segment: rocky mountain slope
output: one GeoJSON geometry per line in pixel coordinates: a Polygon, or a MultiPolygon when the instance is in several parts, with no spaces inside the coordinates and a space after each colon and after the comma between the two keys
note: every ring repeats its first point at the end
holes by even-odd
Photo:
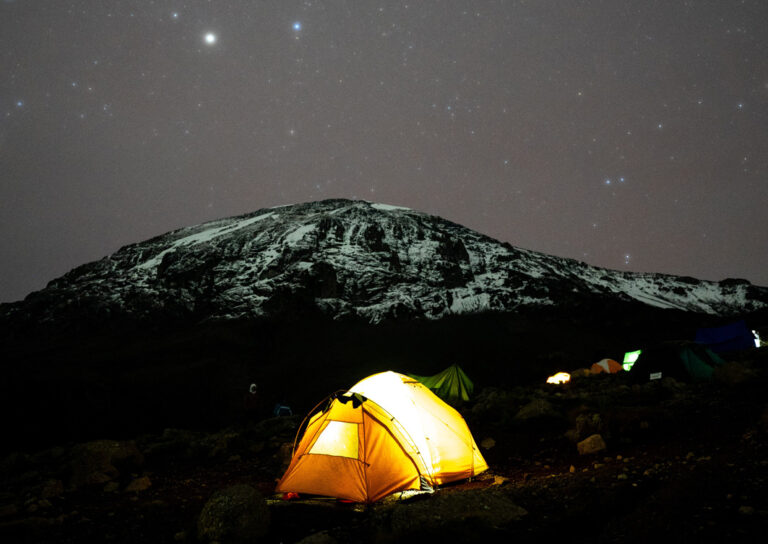
{"type": "Polygon", "coordinates": [[[507,312],[546,307],[574,308],[588,299],[608,299],[712,315],[742,314],[768,308],[768,289],[756,287],[743,280],[727,280],[717,283],[667,275],[620,272],[593,267],[580,262],[516,248],[440,218],[398,207],[361,201],[329,200],[268,209],[184,228],[123,248],[107,258],[78,267],[20,303],[2,306],[0,314],[7,321],[32,321],[37,324],[80,318],[90,323],[118,317],[137,320],[174,318],[194,321],[286,317],[313,313],[337,320],[355,318],[372,323],[403,317],[431,319],[486,311],[507,312]]]}

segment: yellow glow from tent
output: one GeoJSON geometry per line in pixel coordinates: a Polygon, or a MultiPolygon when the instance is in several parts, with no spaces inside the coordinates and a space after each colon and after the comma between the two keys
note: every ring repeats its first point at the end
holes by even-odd
{"type": "Polygon", "coordinates": [[[622,366],[625,371],[630,371],[632,367],[639,357],[643,350],[637,350],[635,351],[625,353],[625,355],[622,366]]]}
{"type": "Polygon", "coordinates": [[[546,383],[555,384],[560,384],[569,382],[571,378],[570,374],[566,372],[559,372],[554,375],[547,378],[546,383]]]}
{"type": "Polygon", "coordinates": [[[358,425],[354,423],[335,421],[330,421],[326,427],[322,432],[309,452],[311,454],[322,454],[358,459],[358,425]]]}

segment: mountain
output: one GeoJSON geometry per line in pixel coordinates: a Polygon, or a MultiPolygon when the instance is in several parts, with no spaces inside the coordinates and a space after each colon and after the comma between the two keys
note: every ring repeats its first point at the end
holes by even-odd
{"type": "Polygon", "coordinates": [[[608,299],[711,315],[745,314],[768,307],[768,289],[755,287],[743,280],[728,280],[717,283],[667,275],[622,272],[593,267],[581,262],[516,248],[441,218],[403,208],[360,201],[328,200],[261,210],[248,214],[184,228],[121,249],[105,259],[78,267],[20,303],[2,307],[3,319],[55,325],[80,321],[90,326],[112,320],[179,320],[190,321],[287,318],[313,313],[336,320],[360,319],[373,324],[400,318],[436,320],[452,315],[548,308],[577,308],[587,300],[608,299]]]}
{"type": "Polygon", "coordinates": [[[461,365],[479,388],[538,382],[554,371],[572,369],[661,340],[693,338],[695,329],[737,316],[768,323],[768,290],[740,279],[714,282],[657,274],[641,274],[608,270],[515,247],[440,218],[394,206],[347,200],[329,200],[267,209],[181,229],[123,248],[108,257],[76,268],[20,302],[0,305],[0,413],[6,414],[5,448],[16,448],[103,437],[132,436],[169,427],[216,428],[255,414],[247,392],[251,383],[259,384],[255,415],[264,418],[277,401],[303,413],[328,394],[384,369],[429,376],[456,362],[461,365]]]}

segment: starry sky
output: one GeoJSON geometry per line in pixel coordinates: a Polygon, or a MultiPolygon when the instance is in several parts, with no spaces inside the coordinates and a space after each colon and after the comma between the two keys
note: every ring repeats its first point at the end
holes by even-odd
{"type": "Polygon", "coordinates": [[[687,275],[715,281],[734,276],[768,286],[768,2],[721,0],[444,1],[432,0],[226,1],[0,0],[0,302],[18,300],[74,267],[169,230],[272,206],[339,197],[390,203],[436,214],[514,245],[614,269],[687,275]]]}

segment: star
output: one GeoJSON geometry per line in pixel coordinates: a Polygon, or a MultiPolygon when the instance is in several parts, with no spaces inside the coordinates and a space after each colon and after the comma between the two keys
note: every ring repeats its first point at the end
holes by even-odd
{"type": "Polygon", "coordinates": [[[301,22],[297,21],[293,23],[292,27],[294,31],[299,31],[302,29],[302,25],[301,22]]]}
{"type": "Polygon", "coordinates": [[[217,41],[217,35],[212,32],[209,32],[205,34],[204,39],[205,43],[209,45],[214,45],[217,41]]]}

